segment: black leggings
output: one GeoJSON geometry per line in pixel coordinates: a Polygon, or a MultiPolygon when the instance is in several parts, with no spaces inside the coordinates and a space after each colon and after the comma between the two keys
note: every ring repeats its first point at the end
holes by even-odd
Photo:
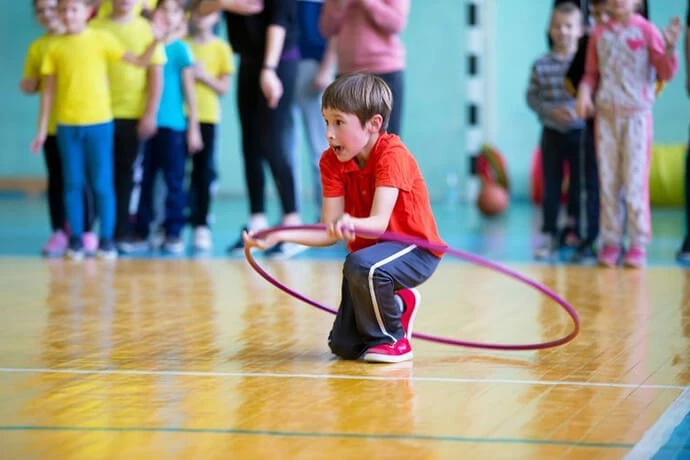
{"type": "Polygon", "coordinates": [[[393,98],[393,104],[388,125],[387,132],[392,134],[401,135],[401,124],[404,96],[404,71],[399,71],[382,74],[376,74],[387,83],[391,90],[393,98]]]}
{"type": "Polygon", "coordinates": [[[217,179],[215,151],[216,124],[208,123],[200,123],[200,127],[203,144],[203,149],[192,156],[192,169],[188,195],[190,211],[190,222],[193,227],[205,226],[209,225],[208,219],[211,203],[211,189],[213,184],[217,179]]]}
{"type": "MultiPolygon", "coordinates": [[[[47,171],[47,189],[49,212],[51,227],[53,231],[61,230],[66,231],[67,227],[64,196],[64,183],[61,160],[56,135],[47,136],[44,146],[44,155],[47,171]]],[[[86,185],[84,195],[84,214],[85,232],[91,232],[95,218],[94,199],[90,186],[86,185]]]]}
{"type": "Polygon", "coordinates": [[[260,76],[262,65],[260,60],[241,58],[238,79],[238,107],[242,133],[242,146],[246,183],[249,196],[251,214],[265,213],[265,182],[263,166],[265,160],[270,167],[281,202],[283,213],[288,214],[296,212],[295,188],[295,179],[293,175],[292,160],[284,138],[288,133],[290,111],[292,106],[297,73],[297,60],[281,60],[276,72],[282,83],[284,92],[276,109],[270,109],[260,87],[260,76]]]}

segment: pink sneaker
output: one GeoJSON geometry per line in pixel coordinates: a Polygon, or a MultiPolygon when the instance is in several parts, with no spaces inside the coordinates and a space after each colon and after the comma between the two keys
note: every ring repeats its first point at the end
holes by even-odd
{"type": "Polygon", "coordinates": [[[396,363],[404,361],[408,361],[413,358],[413,354],[411,346],[407,338],[403,338],[392,344],[383,344],[372,347],[367,350],[363,356],[363,361],[382,363],[396,363]]]}
{"type": "Polygon", "coordinates": [[[646,265],[646,250],[637,246],[632,246],[627,252],[624,258],[623,263],[626,267],[636,268],[640,268],[646,265]]]}
{"type": "Polygon", "coordinates": [[[82,237],[82,241],[83,249],[86,254],[91,256],[95,255],[98,249],[98,238],[95,233],[91,232],[85,232],[82,237]]]}
{"type": "Polygon", "coordinates": [[[43,246],[42,250],[42,254],[47,257],[60,257],[64,255],[67,248],[67,242],[68,244],[67,236],[65,232],[61,230],[57,230],[52,234],[47,243],[43,246]]]}
{"type": "Polygon", "coordinates": [[[620,254],[620,250],[617,246],[605,245],[599,252],[598,257],[598,261],[600,265],[608,267],[613,267],[617,265],[618,259],[620,254]]]}
{"type": "Polygon", "coordinates": [[[410,339],[412,336],[412,331],[414,319],[416,314],[416,309],[420,306],[421,298],[419,291],[413,288],[408,289],[406,288],[398,291],[394,294],[401,299],[404,307],[401,317],[402,326],[405,332],[405,338],[410,339]]]}

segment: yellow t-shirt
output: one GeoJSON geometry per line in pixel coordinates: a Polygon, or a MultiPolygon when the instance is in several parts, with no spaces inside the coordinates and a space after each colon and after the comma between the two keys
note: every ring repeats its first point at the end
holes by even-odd
{"type": "MultiPolygon", "coordinates": [[[[111,107],[114,118],[129,119],[140,119],[146,107],[147,95],[147,74],[146,69],[137,67],[122,61],[113,61],[108,64],[108,73],[110,85],[111,107]]],[[[154,39],[150,24],[146,19],[138,16],[126,23],[118,23],[106,18],[96,18],[90,24],[91,28],[108,31],[119,40],[126,50],[135,55],[141,55],[154,39]]],[[[158,45],[151,61],[151,65],[163,65],[167,61],[163,47],[158,45]]]]}
{"type": "MultiPolygon", "coordinates": [[[[100,6],[98,11],[97,18],[107,18],[112,12],[112,4],[111,0],[104,0],[100,6]]],[[[156,0],[142,0],[138,2],[134,8],[134,13],[139,16],[145,4],[147,9],[151,10],[155,9],[156,4],[156,0]]]]}
{"type": "MultiPolygon", "coordinates": [[[[29,47],[25,60],[23,78],[30,79],[37,79],[40,85],[41,73],[41,65],[47,50],[50,44],[55,37],[52,35],[45,35],[33,41],[29,47]]],[[[55,111],[53,108],[50,115],[47,134],[52,135],[56,134],[55,111]]]]}
{"type": "Polygon", "coordinates": [[[121,60],[126,50],[113,35],[107,32],[87,27],[82,33],[55,37],[46,53],[41,69],[42,75],[55,75],[56,91],[54,104],[57,125],[87,125],[103,123],[112,120],[108,74],[108,62],[121,60]]]}
{"type": "MultiPolygon", "coordinates": [[[[217,78],[223,75],[234,73],[234,66],[232,56],[232,50],[228,43],[218,38],[214,38],[206,43],[200,43],[195,41],[190,37],[186,37],[185,42],[190,46],[195,61],[200,63],[209,75],[217,78]]],[[[217,124],[220,120],[220,102],[218,94],[204,84],[197,81],[195,85],[195,91],[197,102],[199,121],[203,123],[217,124]]]]}

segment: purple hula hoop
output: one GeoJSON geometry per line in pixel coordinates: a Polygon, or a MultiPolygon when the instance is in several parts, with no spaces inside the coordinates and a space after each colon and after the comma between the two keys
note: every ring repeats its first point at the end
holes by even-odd
{"type": "MultiPolygon", "coordinates": [[[[413,244],[424,249],[446,253],[476,265],[484,267],[510,277],[537,290],[559,304],[571,318],[573,325],[573,330],[567,335],[559,339],[541,343],[529,344],[503,344],[483,343],[457,340],[420,333],[413,333],[413,337],[422,340],[449,345],[473,348],[499,350],[533,350],[551,348],[566,344],[575,338],[579,332],[580,326],[580,319],[575,309],[557,294],[545,286],[505,267],[476,255],[446,246],[432,243],[428,241],[391,232],[385,232],[381,234],[355,229],[355,233],[362,236],[376,237],[381,240],[395,241],[407,244],[413,244]]],[[[279,289],[302,301],[319,309],[334,315],[337,311],[307,297],[294,290],[275,279],[258,264],[251,254],[249,248],[245,247],[244,253],[247,260],[254,270],[267,281],[279,289]]],[[[326,231],[326,226],[322,224],[315,225],[279,226],[257,232],[254,237],[258,239],[263,238],[272,233],[285,230],[326,231]]]]}

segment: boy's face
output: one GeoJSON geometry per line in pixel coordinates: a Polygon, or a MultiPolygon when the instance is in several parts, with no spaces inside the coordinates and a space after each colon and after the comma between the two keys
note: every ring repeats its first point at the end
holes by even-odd
{"type": "Polygon", "coordinates": [[[609,18],[608,13],[607,7],[605,3],[601,3],[596,5],[590,5],[590,14],[596,26],[607,22],[609,18]]]}
{"type": "Polygon", "coordinates": [[[329,108],[325,108],[321,111],[326,124],[326,139],[340,162],[347,162],[359,154],[371,140],[371,136],[379,131],[379,128],[374,121],[375,117],[367,121],[363,127],[357,115],[329,108]]]}
{"type": "Polygon", "coordinates": [[[90,8],[87,5],[85,0],[60,0],[58,8],[59,10],[59,15],[67,33],[71,33],[80,32],[85,27],[91,12],[90,8]]]}
{"type": "Polygon", "coordinates": [[[51,30],[56,28],[60,21],[58,14],[58,7],[57,0],[38,0],[35,5],[36,14],[40,23],[44,28],[51,30]]]}
{"type": "Polygon", "coordinates": [[[552,17],[550,25],[549,34],[554,43],[554,48],[558,51],[574,50],[577,46],[577,42],[581,35],[581,27],[579,14],[573,13],[567,14],[555,12],[552,17]]]}
{"type": "Polygon", "coordinates": [[[112,0],[112,5],[114,13],[122,14],[126,14],[132,11],[138,2],[138,0],[112,0]]]}

